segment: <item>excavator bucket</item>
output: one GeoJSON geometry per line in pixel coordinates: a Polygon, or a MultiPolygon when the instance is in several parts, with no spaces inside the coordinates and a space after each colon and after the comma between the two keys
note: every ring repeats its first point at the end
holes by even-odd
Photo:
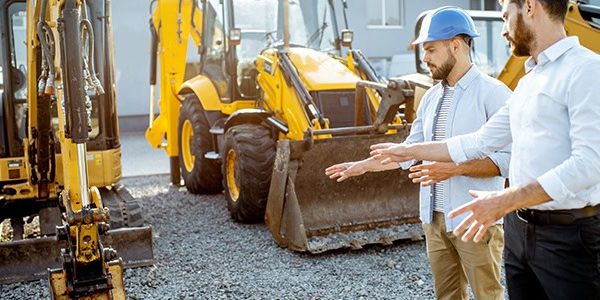
{"type": "MultiPolygon", "coordinates": [[[[48,269],[61,268],[61,258],[60,249],[65,247],[65,242],[57,240],[56,235],[51,237],[33,238],[0,243],[0,284],[15,282],[35,280],[48,277],[47,273],[48,269]]],[[[121,228],[113,230],[109,230],[107,236],[102,237],[103,245],[110,247],[116,250],[118,255],[122,258],[124,267],[136,267],[153,265],[152,238],[152,231],[150,226],[138,227],[121,228]]]]}
{"type": "MultiPolygon", "coordinates": [[[[363,107],[367,89],[376,90],[381,96],[376,119],[372,125],[330,129],[313,131],[313,135],[331,134],[331,138],[316,139],[308,138],[302,141],[282,140],[278,142],[277,150],[265,216],[265,220],[274,238],[279,245],[293,250],[317,253],[340,248],[358,249],[367,244],[389,244],[398,239],[421,239],[422,231],[419,222],[419,187],[408,178],[408,172],[400,169],[369,173],[350,178],[340,183],[325,175],[325,168],[341,162],[361,160],[369,156],[370,145],[388,142],[400,143],[404,141],[410,132],[410,125],[389,125],[397,116],[400,105],[404,105],[405,116],[412,110],[414,93],[405,80],[391,78],[387,85],[381,83],[366,81],[357,82],[355,102],[357,108],[363,107]]],[[[360,109],[355,110],[355,124],[360,123],[360,109]]]]}
{"type": "Polygon", "coordinates": [[[279,140],[268,200],[265,220],[278,245],[297,251],[306,251],[317,253],[339,248],[350,248],[357,249],[367,244],[391,244],[394,240],[405,239],[421,239],[422,231],[419,224],[418,185],[411,182],[407,172],[400,169],[366,174],[348,179],[340,183],[327,177],[324,172],[326,168],[337,163],[364,159],[369,156],[369,145],[386,142],[403,142],[409,132],[409,126],[401,126],[395,134],[381,135],[356,135],[314,140],[312,146],[302,141],[279,140]]]}
{"type": "Polygon", "coordinates": [[[338,128],[313,131],[306,140],[280,140],[278,144],[265,216],[265,220],[274,238],[279,245],[293,250],[317,253],[340,248],[358,249],[367,244],[389,244],[398,239],[421,239],[422,233],[419,223],[418,186],[409,179],[407,171],[397,170],[369,173],[348,179],[340,183],[327,177],[324,172],[326,168],[337,163],[360,160],[369,156],[370,145],[388,142],[400,143],[404,141],[410,132],[410,125],[390,125],[397,116],[400,105],[404,105],[405,114],[413,109],[414,94],[408,83],[402,79],[390,79],[387,85],[377,82],[357,81],[355,99],[355,127],[338,128]],[[376,90],[381,96],[376,118],[372,125],[358,126],[364,121],[359,108],[364,107],[367,89],[376,90]],[[315,139],[311,137],[330,133],[330,138],[315,139]]]}

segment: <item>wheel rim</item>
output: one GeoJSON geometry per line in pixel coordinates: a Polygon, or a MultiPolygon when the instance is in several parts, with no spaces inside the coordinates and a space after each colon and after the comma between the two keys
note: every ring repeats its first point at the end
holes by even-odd
{"type": "Polygon", "coordinates": [[[191,123],[189,120],[185,120],[182,127],[181,136],[181,143],[180,141],[181,146],[182,156],[184,164],[185,169],[190,173],[193,169],[195,160],[195,156],[192,154],[191,147],[191,143],[193,135],[193,128],[191,123]]]}
{"type": "Polygon", "coordinates": [[[227,181],[227,185],[230,196],[233,201],[237,201],[239,197],[239,188],[236,181],[235,174],[235,169],[237,157],[236,153],[232,148],[227,152],[226,165],[226,169],[227,173],[226,175],[227,181]]]}

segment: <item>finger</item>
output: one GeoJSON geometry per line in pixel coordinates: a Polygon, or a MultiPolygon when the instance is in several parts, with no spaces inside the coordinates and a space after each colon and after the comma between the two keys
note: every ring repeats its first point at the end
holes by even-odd
{"type": "Polygon", "coordinates": [[[375,157],[380,156],[382,155],[381,150],[372,150],[374,151],[370,151],[370,156],[375,157]]]}
{"type": "Polygon", "coordinates": [[[335,171],[335,170],[339,169],[339,165],[333,165],[331,166],[326,168],[325,171],[327,172],[331,171],[335,171]]]}
{"type": "Polygon", "coordinates": [[[338,168],[336,169],[330,170],[326,170],[326,175],[330,175],[335,173],[339,173],[348,170],[345,168],[338,168]]]}
{"type": "Polygon", "coordinates": [[[469,225],[473,222],[472,215],[472,214],[468,216],[453,230],[453,234],[458,237],[462,236],[463,233],[467,230],[469,225]]]}
{"type": "Polygon", "coordinates": [[[422,171],[415,171],[417,172],[409,173],[408,177],[411,178],[418,178],[424,176],[424,175],[422,171]]]}
{"type": "Polygon", "coordinates": [[[393,153],[393,151],[388,148],[379,148],[381,149],[377,149],[373,150],[370,152],[371,156],[378,155],[385,155],[383,156],[392,155],[393,153]]]}
{"type": "Polygon", "coordinates": [[[465,213],[473,210],[475,204],[474,201],[474,200],[462,205],[455,209],[449,212],[448,215],[449,218],[453,218],[457,216],[461,215],[465,213]]]}
{"type": "Polygon", "coordinates": [[[473,239],[473,241],[477,243],[484,237],[486,232],[490,225],[484,224],[485,225],[481,225],[479,230],[477,232],[473,239]]]}
{"type": "Polygon", "coordinates": [[[389,144],[385,143],[381,143],[383,144],[379,144],[371,145],[370,148],[371,151],[383,149],[386,149],[390,147],[389,144]]]}
{"type": "Polygon", "coordinates": [[[342,170],[329,170],[331,171],[327,171],[326,170],[325,175],[330,176],[340,172],[340,171],[344,171],[342,170]]]}
{"type": "Polygon", "coordinates": [[[350,177],[347,173],[348,172],[343,172],[339,173],[340,175],[340,176],[337,180],[337,182],[341,182],[345,180],[350,177]]]}
{"type": "Polygon", "coordinates": [[[370,148],[371,150],[382,149],[386,149],[396,144],[392,143],[379,143],[377,144],[371,145],[370,148]]]}
{"type": "Polygon", "coordinates": [[[481,226],[481,224],[475,220],[471,223],[471,225],[461,238],[462,241],[465,242],[472,240],[474,235],[475,235],[480,228],[481,226]]]}
{"type": "Polygon", "coordinates": [[[338,164],[329,167],[324,170],[327,172],[337,172],[344,171],[346,168],[345,164],[338,164]]]}
{"type": "Polygon", "coordinates": [[[426,167],[422,164],[418,165],[417,165],[410,167],[409,171],[410,170],[412,172],[422,170],[426,167]]]}
{"type": "Polygon", "coordinates": [[[430,186],[436,183],[436,181],[434,180],[427,180],[429,181],[421,182],[421,186],[424,187],[430,186]]]}
{"type": "Polygon", "coordinates": [[[340,172],[335,172],[337,173],[334,173],[330,175],[329,176],[330,179],[333,179],[341,176],[340,172]]]}
{"type": "Polygon", "coordinates": [[[429,169],[421,169],[423,170],[413,172],[409,174],[409,177],[414,174],[417,174],[412,177],[418,177],[427,176],[431,173],[429,169]]]}
{"type": "Polygon", "coordinates": [[[412,181],[414,183],[419,183],[430,180],[429,176],[421,176],[419,177],[413,178],[412,181]]]}

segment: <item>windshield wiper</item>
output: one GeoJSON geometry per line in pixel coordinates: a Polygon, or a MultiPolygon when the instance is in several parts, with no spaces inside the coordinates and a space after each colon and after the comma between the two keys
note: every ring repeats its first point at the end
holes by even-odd
{"type": "Polygon", "coordinates": [[[324,9],[323,21],[322,25],[311,35],[306,44],[306,47],[310,47],[317,38],[318,36],[318,41],[319,41],[318,45],[320,48],[324,34],[325,29],[329,26],[328,25],[326,21],[326,18],[327,8],[324,9]]]}
{"type": "Polygon", "coordinates": [[[277,30],[271,30],[273,31],[268,31],[265,33],[265,37],[267,44],[267,48],[268,48],[273,44],[277,42],[278,40],[277,38],[272,35],[275,33],[277,33],[277,30]]]}

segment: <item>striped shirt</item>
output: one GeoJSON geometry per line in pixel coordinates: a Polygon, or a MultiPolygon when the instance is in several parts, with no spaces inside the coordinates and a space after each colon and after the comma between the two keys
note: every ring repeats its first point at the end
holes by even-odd
{"type": "MultiPolygon", "coordinates": [[[[473,64],[468,72],[460,78],[454,86],[454,93],[447,119],[446,131],[447,141],[452,141],[451,137],[475,132],[502,107],[510,96],[511,92],[504,84],[480,71],[473,64]]],[[[412,144],[432,141],[435,128],[435,121],[439,106],[445,90],[443,82],[438,82],[425,93],[417,109],[416,117],[411,126],[410,134],[404,142],[406,144],[412,144]]],[[[464,176],[453,176],[446,180],[444,186],[444,210],[448,212],[466,203],[470,202],[473,198],[469,194],[469,190],[495,191],[504,189],[504,178],[499,176],[488,178],[479,178],[464,176]]],[[[432,186],[420,186],[419,200],[420,218],[424,224],[431,224],[433,216],[433,201],[432,186]]],[[[496,152],[489,154],[489,158],[493,161],[500,170],[503,176],[507,176],[510,159],[510,145],[496,152]]],[[[464,220],[467,214],[461,215],[451,219],[445,213],[444,222],[449,233],[464,220]]],[[[399,164],[405,170],[418,161],[412,160],[399,164]]],[[[425,160],[425,164],[433,162],[425,160]]]]}
{"type": "MultiPolygon", "coordinates": [[[[451,87],[444,85],[444,90],[442,98],[439,104],[434,124],[433,137],[432,141],[441,141],[447,139],[447,131],[446,127],[448,122],[448,115],[454,95],[454,87],[451,87]]],[[[438,183],[434,184],[432,192],[433,202],[433,211],[444,212],[444,192],[447,181],[445,180],[438,183]]]]}

